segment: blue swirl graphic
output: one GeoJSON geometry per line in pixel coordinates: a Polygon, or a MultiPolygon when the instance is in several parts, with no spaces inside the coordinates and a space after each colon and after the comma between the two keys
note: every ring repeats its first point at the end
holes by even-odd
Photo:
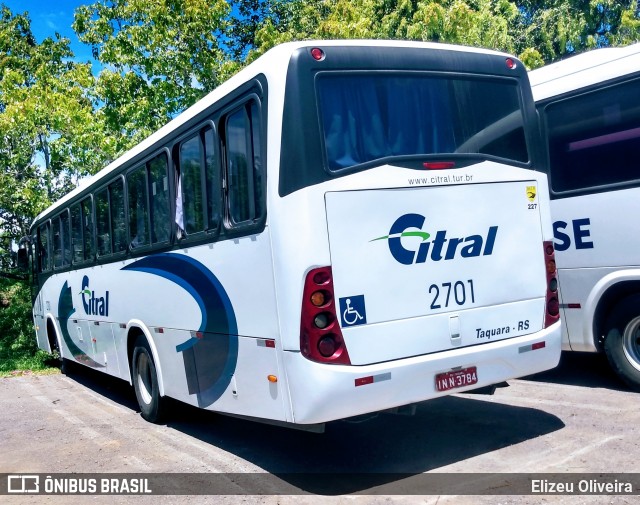
{"type": "Polygon", "coordinates": [[[126,266],[121,270],[131,270],[143,272],[162,277],[176,284],[189,293],[197,303],[202,315],[202,321],[197,331],[197,335],[176,346],[176,352],[182,352],[188,386],[189,394],[196,394],[199,407],[207,407],[217,401],[227,388],[236,369],[238,353],[238,334],[236,318],[230,299],[217,277],[201,263],[189,257],[173,253],[164,253],[143,258],[126,266]]]}
{"type": "Polygon", "coordinates": [[[81,349],[75,344],[70,335],[68,329],[68,322],[71,316],[76,312],[73,306],[72,293],[67,281],[65,281],[60,294],[58,304],[58,318],[63,339],[67,347],[75,359],[81,363],[94,368],[104,367],[104,365],[98,363],[91,358],[81,349]]]}

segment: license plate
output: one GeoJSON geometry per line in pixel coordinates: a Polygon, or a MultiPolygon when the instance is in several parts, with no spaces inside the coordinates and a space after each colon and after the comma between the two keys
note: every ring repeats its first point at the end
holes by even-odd
{"type": "Polygon", "coordinates": [[[466,386],[475,384],[478,382],[476,366],[463,369],[437,374],[435,378],[437,391],[441,392],[466,386]]]}

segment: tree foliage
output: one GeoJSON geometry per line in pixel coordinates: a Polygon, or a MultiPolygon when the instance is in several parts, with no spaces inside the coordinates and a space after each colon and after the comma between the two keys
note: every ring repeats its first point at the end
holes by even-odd
{"type": "MultiPolygon", "coordinates": [[[[262,22],[242,25],[245,31],[253,30],[254,45],[248,59],[253,59],[278,43],[292,40],[320,38],[354,38],[401,39],[444,42],[496,49],[519,55],[530,68],[591,48],[640,42],[640,4],[635,0],[524,0],[316,0],[272,0],[268,8],[261,4],[262,22]]],[[[248,33],[243,33],[243,41],[251,38],[248,33]]]]}
{"type": "Polygon", "coordinates": [[[111,130],[118,135],[120,150],[138,142],[217,86],[225,72],[226,54],[220,42],[227,29],[229,6],[225,0],[99,0],[94,3],[77,9],[73,26],[82,41],[91,45],[94,57],[103,65],[95,91],[102,104],[102,109],[111,130]]]}
{"type": "Polygon", "coordinates": [[[27,234],[30,223],[36,214],[71,188],[78,178],[97,171],[111,152],[109,138],[102,129],[100,119],[101,114],[95,110],[89,91],[93,82],[90,66],[78,64],[69,60],[72,56],[68,40],[56,35],[38,44],[32,34],[27,14],[14,15],[2,5],[0,21],[0,218],[2,222],[2,236],[6,241],[27,234]]]}
{"type": "Polygon", "coordinates": [[[18,369],[42,369],[47,367],[47,354],[38,350],[34,334],[32,321],[29,315],[31,311],[31,303],[28,286],[24,283],[0,279],[0,375],[18,369]]]}

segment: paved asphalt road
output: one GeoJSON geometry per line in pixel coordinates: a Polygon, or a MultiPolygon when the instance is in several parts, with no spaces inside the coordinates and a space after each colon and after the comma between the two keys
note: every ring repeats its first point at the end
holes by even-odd
{"type": "MultiPolygon", "coordinates": [[[[640,395],[628,391],[613,375],[602,357],[588,354],[565,354],[558,369],[524,379],[515,380],[492,396],[457,395],[419,404],[414,416],[383,414],[356,422],[341,421],[328,424],[325,434],[313,434],[235,419],[173,403],[171,417],[166,425],[152,425],[141,419],[129,385],[78,367],[69,375],[28,375],[0,379],[0,473],[187,473],[222,474],[223,489],[236,495],[216,496],[91,497],[97,503],[241,503],[245,504],[478,503],[640,503],[639,496],[460,496],[469,486],[481,493],[501,492],[495,476],[478,474],[621,473],[640,472],[640,395]],[[411,489],[413,479],[437,478],[448,483],[447,496],[387,495],[354,496],[347,493],[375,493],[411,489]],[[312,493],[299,495],[242,495],[256,486],[243,481],[243,477],[263,473],[279,475],[263,482],[262,491],[273,493],[312,493]],[[321,473],[375,472],[367,479],[331,479],[321,473]],[[303,477],[290,474],[304,471],[303,477]]],[[[1,503],[87,503],[86,496],[0,496],[1,503]]]]}

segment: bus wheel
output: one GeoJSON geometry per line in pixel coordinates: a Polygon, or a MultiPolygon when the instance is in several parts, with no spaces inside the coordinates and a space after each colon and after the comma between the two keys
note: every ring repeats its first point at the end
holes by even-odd
{"type": "Polygon", "coordinates": [[[623,302],[612,311],[605,340],[604,347],[609,363],[621,379],[634,390],[640,392],[640,297],[636,296],[623,302]]]}
{"type": "Polygon", "coordinates": [[[59,367],[61,374],[69,375],[70,371],[70,361],[63,357],[58,341],[57,337],[53,331],[52,334],[49,334],[49,342],[51,351],[50,355],[51,354],[57,362],[57,366],[59,367]]]}
{"type": "Polygon", "coordinates": [[[160,396],[156,369],[148,343],[144,337],[140,335],[135,344],[132,360],[132,371],[133,383],[136,396],[141,412],[142,417],[146,420],[153,423],[157,423],[161,421],[163,414],[164,399],[160,396]]]}

